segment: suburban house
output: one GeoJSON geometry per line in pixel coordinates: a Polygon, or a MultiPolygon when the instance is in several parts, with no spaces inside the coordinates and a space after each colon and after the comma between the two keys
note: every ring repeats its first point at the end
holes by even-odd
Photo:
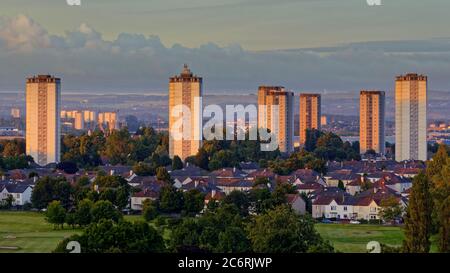
{"type": "Polygon", "coordinates": [[[26,204],[31,202],[31,196],[33,187],[29,184],[21,183],[14,182],[16,183],[8,183],[0,184],[0,201],[4,201],[9,197],[7,196],[11,196],[13,197],[13,201],[12,205],[15,206],[22,206],[26,204]]]}
{"type": "Polygon", "coordinates": [[[139,192],[132,194],[131,201],[131,209],[134,210],[141,211],[143,208],[143,204],[145,200],[156,200],[159,196],[159,192],[157,192],[148,188],[139,192]]]}
{"type": "Polygon", "coordinates": [[[359,176],[355,173],[350,170],[339,170],[337,171],[331,172],[326,175],[325,176],[326,183],[328,187],[336,187],[339,185],[339,181],[343,181],[344,186],[351,182],[359,176]]]}
{"type": "Polygon", "coordinates": [[[303,199],[299,194],[288,194],[287,197],[287,201],[288,203],[292,208],[295,212],[302,215],[306,213],[306,203],[303,199]]]}
{"type": "Polygon", "coordinates": [[[346,192],[335,191],[331,192],[324,191],[318,194],[317,198],[313,201],[312,208],[312,214],[314,218],[345,219],[360,219],[371,220],[380,219],[380,213],[382,206],[382,201],[392,197],[396,198],[402,207],[406,207],[406,202],[404,198],[388,187],[383,186],[379,187],[374,187],[370,189],[353,196],[346,192]]]}

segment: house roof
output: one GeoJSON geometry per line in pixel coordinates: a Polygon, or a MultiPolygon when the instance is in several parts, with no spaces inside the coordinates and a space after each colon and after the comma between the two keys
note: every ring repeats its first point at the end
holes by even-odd
{"type": "Polygon", "coordinates": [[[196,166],[192,165],[188,165],[182,169],[178,170],[174,170],[170,172],[171,177],[175,178],[179,178],[181,177],[185,178],[190,177],[190,178],[195,177],[206,177],[210,174],[208,172],[196,166]]]}
{"type": "Polygon", "coordinates": [[[225,193],[224,193],[220,191],[215,190],[208,192],[206,196],[205,195],[205,200],[221,200],[225,197],[225,193]]]}
{"type": "Polygon", "coordinates": [[[274,178],[276,174],[269,169],[259,169],[255,171],[250,173],[248,176],[251,177],[256,178],[254,179],[261,177],[266,177],[270,179],[274,178]]]}
{"type": "Polygon", "coordinates": [[[219,178],[225,177],[223,178],[240,178],[248,176],[246,175],[248,174],[236,168],[224,168],[212,172],[211,175],[219,178]]]}
{"type": "Polygon", "coordinates": [[[132,197],[143,198],[153,198],[155,199],[159,197],[159,192],[157,192],[151,189],[148,188],[133,194],[132,197]]]}

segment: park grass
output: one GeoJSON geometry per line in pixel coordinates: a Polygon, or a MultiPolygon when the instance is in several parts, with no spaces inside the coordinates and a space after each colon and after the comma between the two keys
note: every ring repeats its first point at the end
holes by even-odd
{"type": "Polygon", "coordinates": [[[72,235],[80,232],[80,230],[74,230],[67,226],[63,229],[54,230],[53,225],[47,223],[43,214],[35,212],[18,212],[0,211],[0,253],[12,252],[13,253],[48,253],[54,250],[59,242],[72,235]],[[1,247],[11,247],[14,249],[1,249],[1,247]]]}
{"type": "MultiPolygon", "coordinates": [[[[12,252],[13,253],[48,253],[53,251],[60,241],[74,234],[81,233],[81,229],[73,229],[67,226],[63,230],[59,229],[55,230],[52,225],[46,222],[43,214],[36,212],[20,212],[0,211],[0,253],[12,252]],[[13,247],[18,249],[1,249],[1,247],[13,247]]],[[[367,253],[366,246],[369,241],[377,241],[384,244],[392,246],[401,246],[404,236],[401,227],[372,225],[326,224],[319,223],[315,225],[317,230],[323,238],[330,241],[337,251],[345,253],[367,253]]],[[[171,235],[171,229],[164,227],[159,227],[153,222],[149,222],[152,226],[161,231],[165,240],[169,240],[171,235]]],[[[126,215],[124,219],[131,222],[144,221],[141,215],[126,215]]],[[[436,252],[436,244],[433,242],[432,252],[436,252]]]]}
{"type": "Polygon", "coordinates": [[[399,227],[393,226],[367,225],[335,224],[324,224],[320,223],[315,225],[317,230],[325,240],[329,240],[338,251],[346,253],[363,253],[367,252],[366,247],[370,241],[377,241],[384,244],[397,247],[401,246],[404,238],[403,230],[399,227]]]}

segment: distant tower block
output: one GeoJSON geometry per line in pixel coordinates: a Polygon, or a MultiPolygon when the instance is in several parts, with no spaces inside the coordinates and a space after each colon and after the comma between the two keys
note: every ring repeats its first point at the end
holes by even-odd
{"type": "Polygon", "coordinates": [[[361,91],[360,94],[360,153],[363,154],[369,150],[373,150],[377,153],[381,154],[385,154],[385,92],[381,91],[361,91]]]}
{"type": "Polygon", "coordinates": [[[258,128],[265,129],[269,129],[272,133],[277,135],[277,138],[280,152],[285,153],[289,153],[293,152],[294,148],[293,138],[294,134],[294,113],[293,109],[294,99],[294,92],[286,91],[284,87],[278,86],[260,86],[258,92],[258,128]],[[271,114],[278,115],[278,126],[274,126],[272,119],[277,120],[271,114]],[[275,107],[273,106],[278,106],[278,112],[274,111],[275,107]]]}
{"type": "Polygon", "coordinates": [[[47,75],[40,75],[34,77],[28,78],[26,84],[26,153],[34,158],[35,162],[42,166],[52,163],[56,163],[60,161],[60,127],[61,79],[47,75]]]}
{"type": "Polygon", "coordinates": [[[299,134],[300,138],[300,144],[304,145],[306,141],[306,135],[308,128],[309,130],[313,129],[320,130],[321,128],[321,94],[300,94],[300,124],[299,128],[300,130],[299,134]]]}
{"type": "Polygon", "coordinates": [[[412,160],[418,160],[427,161],[427,132],[426,128],[427,122],[427,76],[415,74],[400,75],[396,78],[395,89],[395,136],[396,134],[395,158],[397,161],[412,160]]]}
{"type": "Polygon", "coordinates": [[[186,64],[181,74],[171,77],[169,81],[169,153],[170,157],[178,156],[184,161],[187,157],[196,155],[202,144],[202,107],[201,100],[203,93],[203,82],[202,78],[197,76],[192,73],[186,64]],[[184,106],[190,110],[191,115],[189,121],[181,117],[172,116],[172,114],[175,107],[180,107],[184,106]],[[185,135],[189,135],[189,139],[184,138],[180,139],[174,137],[176,130],[185,135]],[[176,122],[180,119],[182,119],[182,124],[181,129],[176,126],[176,122]]]}

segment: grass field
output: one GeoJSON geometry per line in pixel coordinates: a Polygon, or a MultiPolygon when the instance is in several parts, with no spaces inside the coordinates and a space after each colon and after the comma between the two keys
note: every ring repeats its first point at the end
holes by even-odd
{"type": "Polygon", "coordinates": [[[19,253],[36,253],[51,252],[61,240],[79,231],[67,227],[63,230],[54,230],[52,225],[48,224],[42,214],[34,212],[8,212],[2,211],[0,214],[0,253],[10,252],[19,253]],[[13,250],[2,250],[1,247],[13,247],[19,249],[13,250]]]}
{"type": "MultiPolygon", "coordinates": [[[[82,230],[74,230],[68,227],[63,230],[54,230],[52,225],[48,224],[45,220],[43,214],[34,212],[12,212],[0,211],[0,253],[10,252],[25,253],[42,253],[51,252],[61,240],[76,233],[80,233],[82,230]],[[16,247],[19,249],[12,249],[2,250],[1,247],[16,247]]],[[[403,231],[398,227],[367,225],[320,224],[316,224],[316,228],[323,237],[331,242],[337,250],[347,253],[357,253],[366,252],[366,246],[369,241],[376,241],[393,246],[400,246],[403,240],[403,231]]],[[[141,216],[124,216],[127,221],[137,221],[142,220],[141,216]]],[[[166,228],[162,236],[166,239],[170,238],[170,231],[166,228]]],[[[434,245],[432,251],[436,250],[434,245]]]]}
{"type": "Polygon", "coordinates": [[[318,231],[323,237],[331,242],[337,250],[347,253],[362,253],[367,252],[366,247],[370,241],[377,241],[384,244],[392,246],[400,246],[404,238],[403,231],[398,227],[371,225],[327,224],[315,224],[318,231]]]}

